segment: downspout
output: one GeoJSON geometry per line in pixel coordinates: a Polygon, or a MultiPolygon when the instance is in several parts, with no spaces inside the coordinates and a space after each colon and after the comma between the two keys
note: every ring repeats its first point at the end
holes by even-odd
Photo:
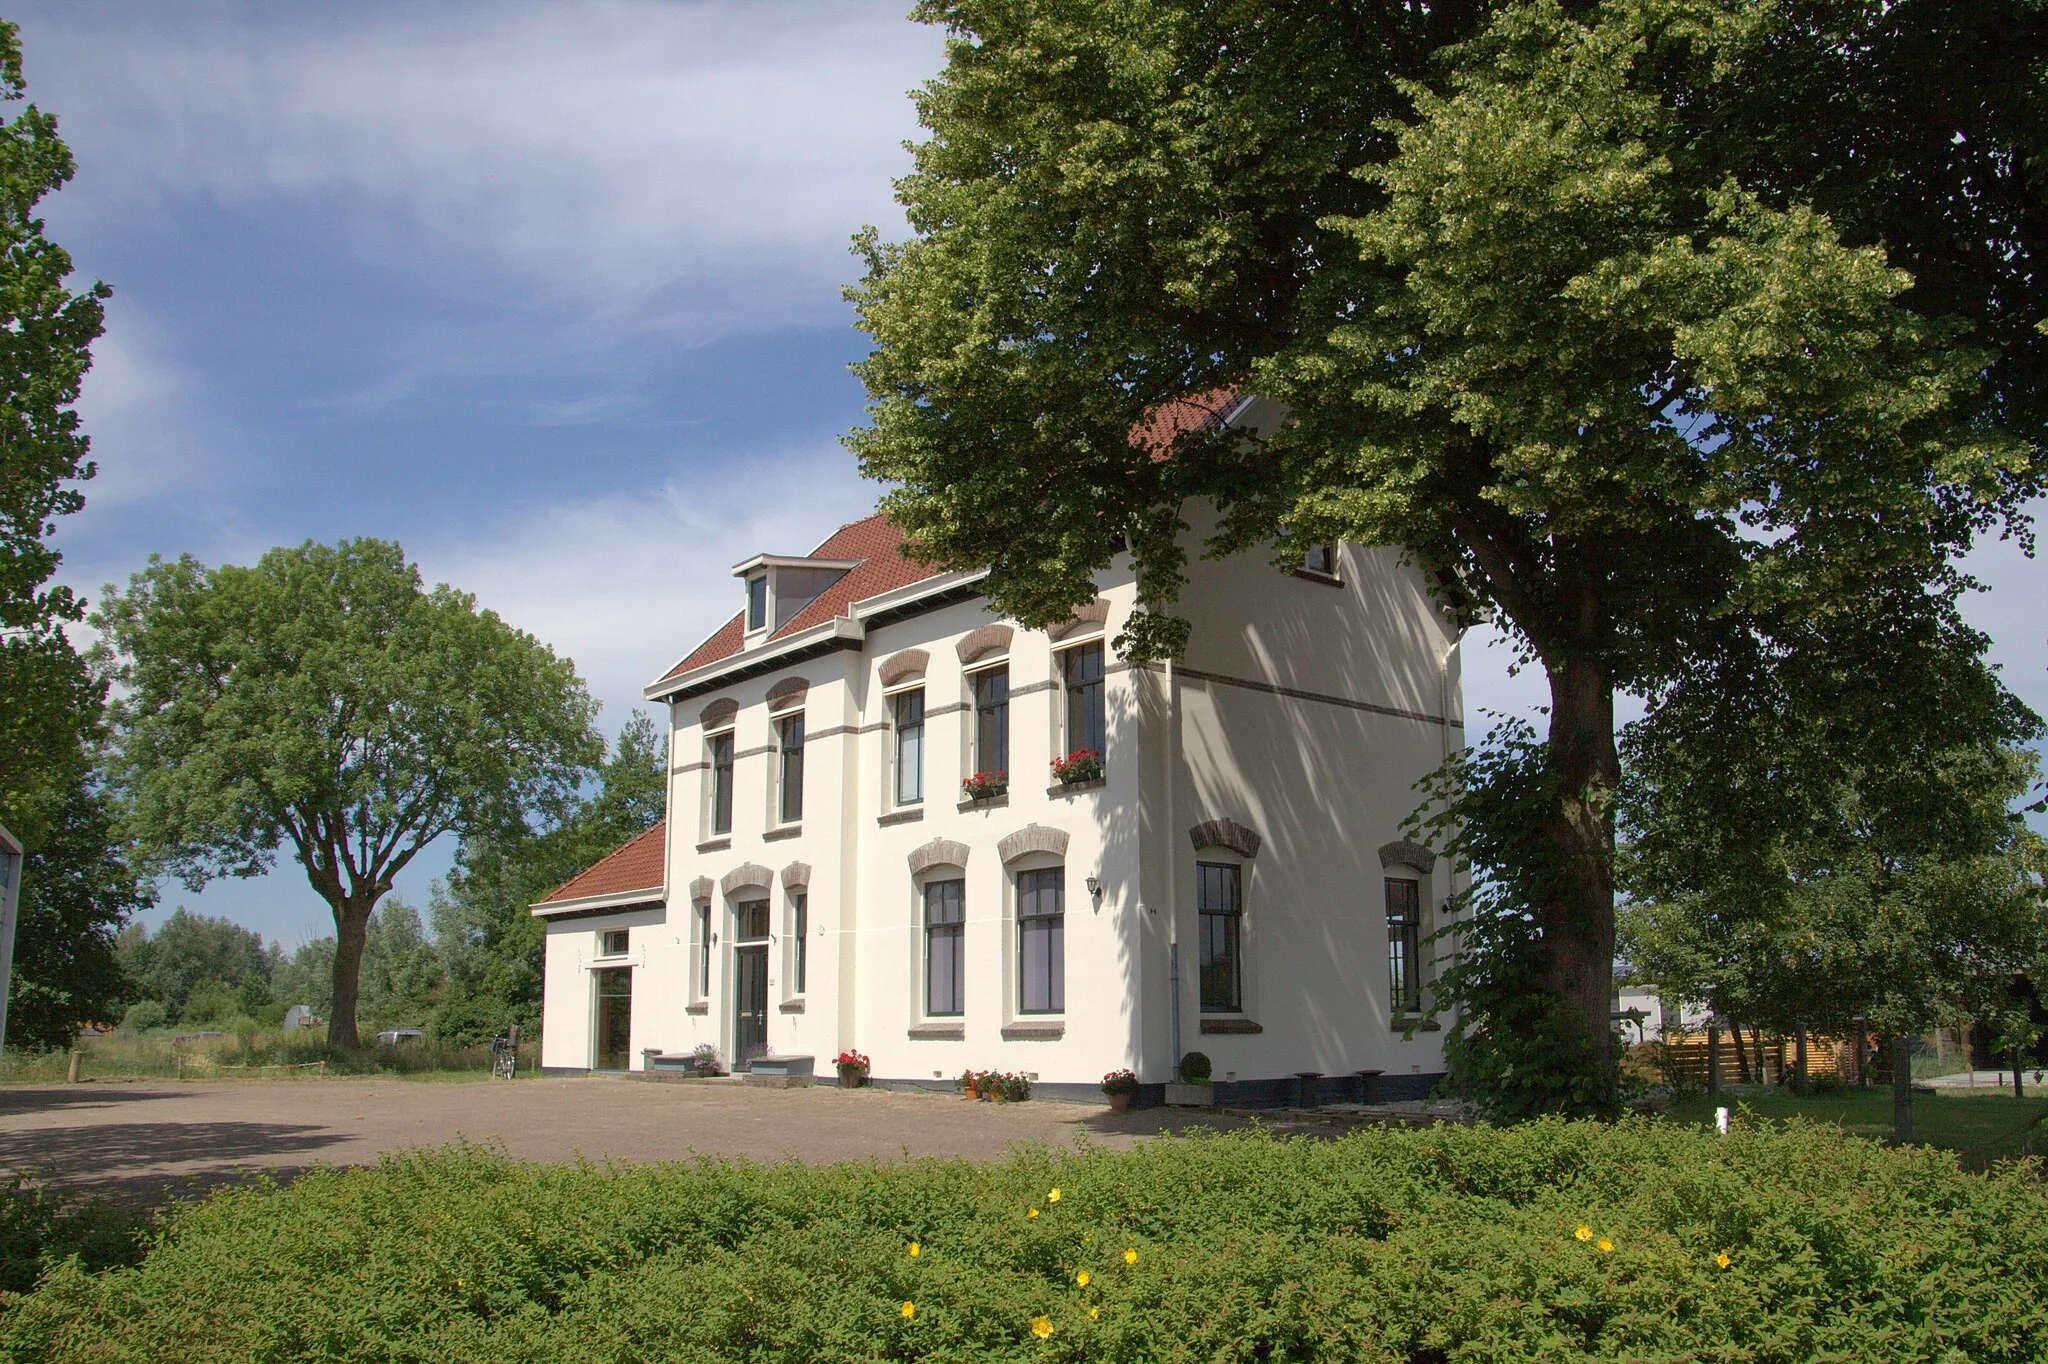
{"type": "Polygon", "coordinates": [[[1178,703],[1178,682],[1173,660],[1166,659],[1167,729],[1165,855],[1168,943],[1170,1027],[1172,1044],[1170,1082],[1179,1080],[1182,1055],[1182,994],[1177,935],[1179,903],[1177,887],[1178,857],[1176,795],[1180,764],[1180,741],[1178,703]]]}

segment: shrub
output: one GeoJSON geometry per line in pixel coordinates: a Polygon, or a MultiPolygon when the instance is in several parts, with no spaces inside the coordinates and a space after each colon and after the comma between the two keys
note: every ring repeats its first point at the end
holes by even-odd
{"type": "Polygon", "coordinates": [[[126,1030],[137,1034],[162,1027],[168,1019],[167,1011],[161,1002],[152,999],[140,1001],[130,1006],[124,1014],[121,1027],[126,1030]]]}
{"type": "Polygon", "coordinates": [[[233,989],[217,979],[206,979],[194,986],[179,1017],[179,1026],[186,1028],[213,1027],[237,1014],[237,998],[233,989]]]}
{"type": "Polygon", "coordinates": [[[577,1363],[631,1359],[1257,1359],[1313,1361],[1656,1359],[2029,1361],[2048,1348],[2048,1203],[2033,1165],[1971,1176],[1934,1150],[1885,1148],[1815,1126],[1737,1130],[1727,1138],[1636,1118],[1611,1126],[1544,1119],[1505,1129],[1369,1129],[1328,1143],[1245,1134],[1150,1142],[1130,1152],[1024,1150],[993,1166],[933,1160],[813,1168],[704,1160],[663,1166],[525,1166],[470,1147],[388,1157],[379,1167],[308,1172],[287,1189],[243,1187],[174,1213],[141,1265],[96,1276],[81,1262],[58,1265],[0,1323],[0,1356],[47,1361],[437,1360],[577,1363]]]}
{"type": "Polygon", "coordinates": [[[144,1221],[134,1210],[103,1202],[70,1197],[30,1182],[17,1173],[0,1186],[0,1298],[29,1291],[46,1269],[75,1255],[81,1268],[88,1273],[141,1262],[144,1246],[144,1221]]]}
{"type": "Polygon", "coordinates": [[[1198,1051],[1189,1051],[1182,1056],[1179,1069],[1179,1076],[1182,1083],[1191,1084],[1210,1084],[1212,1073],[1212,1062],[1205,1053],[1198,1051]]]}

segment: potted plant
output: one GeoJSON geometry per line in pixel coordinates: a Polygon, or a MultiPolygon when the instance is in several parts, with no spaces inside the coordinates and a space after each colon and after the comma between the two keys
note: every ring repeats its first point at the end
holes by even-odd
{"type": "Polygon", "coordinates": [[[1055,757],[1051,762],[1054,778],[1059,785],[1068,786],[1101,780],[1104,775],[1103,757],[1100,752],[1088,749],[1079,749],[1063,757],[1055,757]]]}
{"type": "Polygon", "coordinates": [[[1003,1102],[1022,1102],[1028,1100],[1031,1094],[1031,1081],[1027,1075],[1020,1073],[1003,1073],[995,1077],[997,1098],[1003,1102]]]}
{"type": "Polygon", "coordinates": [[[968,1101],[987,1100],[992,1098],[992,1092],[983,1092],[984,1086],[993,1077],[991,1072],[980,1072],[970,1068],[962,1072],[956,1083],[968,1101]]]}
{"type": "Polygon", "coordinates": [[[1112,1112],[1123,1112],[1128,1109],[1139,1086],[1135,1074],[1130,1068],[1109,1071],[1103,1078],[1101,1084],[1112,1112]]]}
{"type": "Polygon", "coordinates": [[[1179,1070],[1180,1083],[1165,1086],[1165,1103],[1177,1106],[1214,1106],[1214,1094],[1211,1082],[1212,1063],[1205,1053],[1191,1050],[1183,1056],[1179,1070]]]}
{"type": "Polygon", "coordinates": [[[689,1064],[690,1073],[705,1077],[716,1077],[725,1074],[717,1047],[709,1043],[700,1043],[694,1049],[689,1064]]]}
{"type": "Polygon", "coordinates": [[[871,1069],[870,1059],[856,1050],[847,1049],[834,1058],[840,1086],[844,1088],[857,1088],[866,1086],[871,1069]]]}
{"type": "Polygon", "coordinates": [[[963,799],[970,802],[992,799],[1006,794],[1008,785],[1007,773],[1003,771],[978,771],[963,781],[962,786],[963,799]]]}

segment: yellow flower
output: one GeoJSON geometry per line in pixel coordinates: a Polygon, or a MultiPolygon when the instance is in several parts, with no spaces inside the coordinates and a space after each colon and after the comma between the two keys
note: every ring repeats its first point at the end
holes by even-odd
{"type": "Polygon", "coordinates": [[[1715,1261],[1718,1267],[1724,1270],[1728,1269],[1732,1264],[1732,1258],[1727,1252],[1723,1251],[1716,1256],[1715,1261]]]}
{"type": "Polygon", "coordinates": [[[1078,1286],[1085,1287],[1090,1283],[1092,1277],[1088,1271],[1084,1269],[1078,1272],[1075,1279],[1078,1286]]]}
{"type": "Polygon", "coordinates": [[[1123,1253],[1123,1259],[1126,1264],[1135,1264],[1138,1258],[1138,1254],[1134,1248],[1127,1248],[1123,1253]]]}
{"type": "Polygon", "coordinates": [[[907,1320],[914,1317],[916,1309],[912,1301],[907,1300],[902,1303],[900,1311],[903,1318],[907,1320]]]}
{"type": "Polygon", "coordinates": [[[1591,1240],[1593,1236],[1592,1228],[1585,1224],[1581,1224],[1576,1227],[1574,1234],[1577,1239],[1582,1242],[1591,1240]]]}
{"type": "Polygon", "coordinates": [[[1030,1219],[1035,1219],[1039,1217],[1040,1213],[1038,1209],[1034,1207],[1027,1210],[1026,1216],[1028,1221],[1030,1219]]]}
{"type": "Polygon", "coordinates": [[[1048,1317],[1039,1315],[1032,1323],[1031,1328],[1033,1334],[1041,1340],[1049,1338],[1054,1329],[1048,1317]]]}
{"type": "Polygon", "coordinates": [[[921,1246],[919,1242],[914,1241],[908,1244],[908,1255],[913,1258],[921,1256],[921,1246]]]}
{"type": "Polygon", "coordinates": [[[1048,1197],[1048,1201],[1056,1203],[1061,1200],[1061,1192],[1059,1188],[1054,1188],[1049,1191],[1048,1197]]]}
{"type": "Polygon", "coordinates": [[[1597,1249],[1603,1253],[1611,1253],[1614,1249],[1614,1244],[1611,1239],[1603,1236],[1596,1243],[1597,1249]]]}
{"type": "Polygon", "coordinates": [[[1091,1306],[1089,1310],[1089,1316],[1091,1320],[1099,1320],[1099,1307],[1091,1306]]]}

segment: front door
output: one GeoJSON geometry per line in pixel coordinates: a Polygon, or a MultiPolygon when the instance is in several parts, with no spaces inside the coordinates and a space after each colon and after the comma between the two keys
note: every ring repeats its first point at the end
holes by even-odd
{"type": "Polygon", "coordinates": [[[599,1070],[624,1071],[630,1068],[630,1039],[632,971],[629,967],[603,968],[594,972],[597,1008],[595,1048],[595,1068],[599,1070]]]}
{"type": "Polygon", "coordinates": [[[735,1069],[747,1068],[752,1060],[767,1053],[767,986],[768,949],[766,945],[736,947],[734,951],[735,977],[735,1028],[734,1035],[735,1069]]]}

